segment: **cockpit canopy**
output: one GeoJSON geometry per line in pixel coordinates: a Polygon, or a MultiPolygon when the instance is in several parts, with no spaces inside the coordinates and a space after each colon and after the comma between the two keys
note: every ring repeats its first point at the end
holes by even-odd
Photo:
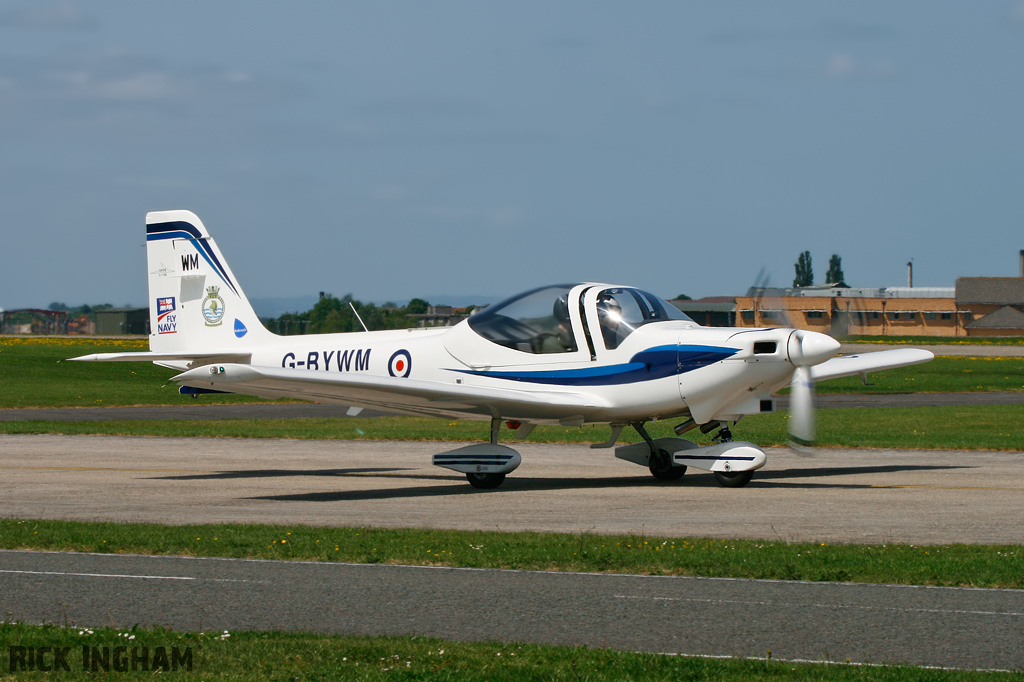
{"type": "MultiPolygon", "coordinates": [[[[479,335],[497,344],[519,351],[536,354],[575,352],[579,348],[578,331],[574,326],[570,314],[570,305],[582,312],[581,319],[586,320],[588,316],[580,301],[591,287],[579,288],[580,285],[567,284],[543,287],[526,292],[489,307],[469,317],[469,326],[479,335]]],[[[606,287],[599,291],[595,310],[589,311],[589,316],[597,315],[605,347],[609,350],[617,348],[634,330],[648,323],[668,320],[693,321],[670,304],[649,293],[634,288],[606,287]]]]}
{"type": "Polygon", "coordinates": [[[649,293],[633,288],[606,288],[598,294],[596,307],[606,348],[611,349],[617,348],[623,340],[639,327],[652,322],[671,320],[692,321],[689,317],[670,304],[649,293]]]}
{"type": "Polygon", "coordinates": [[[535,354],[546,353],[574,352],[578,348],[569,315],[568,300],[574,285],[555,285],[529,291],[489,307],[469,318],[469,325],[474,331],[490,341],[509,348],[535,354]]]}

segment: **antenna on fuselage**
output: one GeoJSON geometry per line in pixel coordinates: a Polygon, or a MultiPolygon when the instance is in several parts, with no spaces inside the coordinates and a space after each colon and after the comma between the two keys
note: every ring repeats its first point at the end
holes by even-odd
{"type": "Polygon", "coordinates": [[[369,331],[367,327],[361,318],[356,310],[352,301],[349,301],[350,308],[355,315],[358,320],[365,331],[369,331]]]}

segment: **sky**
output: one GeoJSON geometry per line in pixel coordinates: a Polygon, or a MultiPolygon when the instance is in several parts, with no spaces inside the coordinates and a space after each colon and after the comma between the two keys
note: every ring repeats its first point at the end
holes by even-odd
{"type": "Polygon", "coordinates": [[[201,216],[250,298],[306,296],[323,291],[378,303],[420,297],[441,304],[446,296],[500,297],[552,282],[599,281],[639,286],[666,298],[743,294],[763,269],[774,286],[790,286],[799,253],[811,251],[816,281],[822,282],[831,254],[840,254],[847,283],[859,287],[904,286],[907,261],[914,260],[916,286],[953,286],[957,276],[1017,276],[1024,221],[1024,1],[793,2],[363,2],[0,2],[0,308],[45,307],[52,302],[146,306],[145,213],[186,208],[201,216]]]}

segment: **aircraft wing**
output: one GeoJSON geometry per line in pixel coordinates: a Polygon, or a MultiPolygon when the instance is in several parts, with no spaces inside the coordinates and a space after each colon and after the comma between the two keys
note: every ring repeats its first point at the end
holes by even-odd
{"type": "Polygon", "coordinates": [[[537,421],[570,419],[606,406],[605,401],[593,395],[560,391],[544,391],[495,388],[394,377],[319,372],[297,369],[256,366],[244,364],[218,364],[191,369],[170,379],[186,386],[250,395],[266,398],[291,398],[372,408],[423,416],[463,417],[468,415],[537,421]]]}
{"type": "Polygon", "coordinates": [[[810,379],[815,382],[847,376],[860,375],[865,375],[870,372],[901,367],[928,362],[934,358],[934,354],[929,351],[918,349],[897,349],[836,357],[821,364],[813,366],[809,369],[810,379]]]}

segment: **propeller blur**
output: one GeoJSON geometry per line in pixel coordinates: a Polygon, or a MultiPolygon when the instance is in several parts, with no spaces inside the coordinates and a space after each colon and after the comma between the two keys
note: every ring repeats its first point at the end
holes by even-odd
{"type": "Polygon", "coordinates": [[[182,393],[228,392],[272,399],[285,397],[350,406],[350,415],[369,407],[405,414],[490,420],[490,441],[434,455],[433,464],[466,474],[473,487],[494,488],[522,462],[518,451],[498,442],[503,421],[523,440],[537,424],[611,424],[612,438],[598,447],[613,448],[624,426],[635,428],[643,442],[616,447],[615,456],[646,467],[659,480],[678,480],[689,466],[713,472],[723,487],[743,487],[766,461],[765,452],[752,443],[733,441],[729,426],[745,416],[776,411],[773,393],[793,385],[792,431],[795,441],[813,441],[813,382],[925,362],[934,357],[928,351],[909,349],[835,358],[840,343],[825,334],[789,328],[742,329],[702,327],[659,297],[633,287],[593,282],[550,285],[528,291],[491,306],[452,327],[289,336],[276,336],[263,327],[222,255],[200,219],[189,211],[166,211],[147,214],[147,245],[151,331],[149,352],[95,354],[74,359],[89,361],[149,361],[181,371],[173,378],[182,393]],[[677,437],[696,427],[706,434],[716,430],[713,445],[701,446],[680,437],[651,438],[644,425],[655,419],[679,419],[677,437]]]}

